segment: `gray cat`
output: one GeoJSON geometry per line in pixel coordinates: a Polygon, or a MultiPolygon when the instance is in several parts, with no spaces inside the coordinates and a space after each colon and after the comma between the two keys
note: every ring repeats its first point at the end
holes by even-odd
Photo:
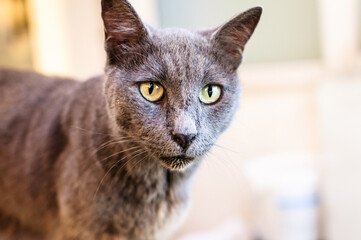
{"type": "Polygon", "coordinates": [[[189,200],[188,195],[192,177],[204,154],[208,152],[218,137],[228,126],[238,106],[240,88],[236,70],[242,61],[243,49],[255,29],[262,11],[260,7],[253,8],[237,16],[225,24],[213,30],[193,32],[176,29],[159,30],[144,25],[128,2],[124,0],[102,0],[102,13],[105,29],[105,47],[107,54],[105,74],[82,83],[69,79],[47,77],[33,73],[0,70],[0,239],[56,239],[93,240],[118,239],[156,240],[169,238],[174,229],[183,221],[189,200]]]}

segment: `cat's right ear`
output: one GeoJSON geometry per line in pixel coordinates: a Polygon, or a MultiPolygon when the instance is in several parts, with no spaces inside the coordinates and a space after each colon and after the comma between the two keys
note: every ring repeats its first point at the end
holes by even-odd
{"type": "Polygon", "coordinates": [[[147,29],[131,5],[125,0],[101,0],[102,10],[102,15],[105,31],[105,49],[108,55],[109,61],[110,64],[117,63],[122,63],[127,59],[131,59],[131,55],[141,55],[142,48],[147,41],[149,34],[147,29]]]}

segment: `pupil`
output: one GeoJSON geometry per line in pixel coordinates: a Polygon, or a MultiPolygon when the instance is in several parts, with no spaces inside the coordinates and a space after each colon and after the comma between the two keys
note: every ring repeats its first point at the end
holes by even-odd
{"type": "Polygon", "coordinates": [[[148,91],[150,95],[151,95],[154,89],[154,84],[152,83],[150,83],[148,91]]]}
{"type": "Polygon", "coordinates": [[[211,97],[213,92],[212,91],[212,87],[210,86],[208,86],[208,93],[209,97],[211,97]]]}

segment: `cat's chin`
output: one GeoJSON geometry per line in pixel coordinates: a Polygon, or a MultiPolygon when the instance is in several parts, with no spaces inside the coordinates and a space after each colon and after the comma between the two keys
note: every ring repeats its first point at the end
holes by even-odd
{"type": "Polygon", "coordinates": [[[160,159],[161,162],[163,166],[164,166],[170,170],[175,171],[182,171],[188,168],[194,164],[195,158],[193,157],[188,157],[184,155],[179,155],[177,156],[161,156],[160,159]]]}

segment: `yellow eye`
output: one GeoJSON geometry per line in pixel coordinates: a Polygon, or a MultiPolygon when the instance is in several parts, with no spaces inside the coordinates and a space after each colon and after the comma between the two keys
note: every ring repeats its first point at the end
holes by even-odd
{"type": "Polygon", "coordinates": [[[211,85],[206,85],[201,91],[199,94],[199,100],[205,104],[210,104],[214,103],[220,98],[221,94],[221,90],[220,86],[209,84],[211,85]]]}
{"type": "Polygon", "coordinates": [[[149,101],[151,102],[155,102],[160,100],[163,98],[164,94],[164,89],[160,84],[153,82],[146,82],[140,84],[140,91],[144,98],[149,101]]]}

